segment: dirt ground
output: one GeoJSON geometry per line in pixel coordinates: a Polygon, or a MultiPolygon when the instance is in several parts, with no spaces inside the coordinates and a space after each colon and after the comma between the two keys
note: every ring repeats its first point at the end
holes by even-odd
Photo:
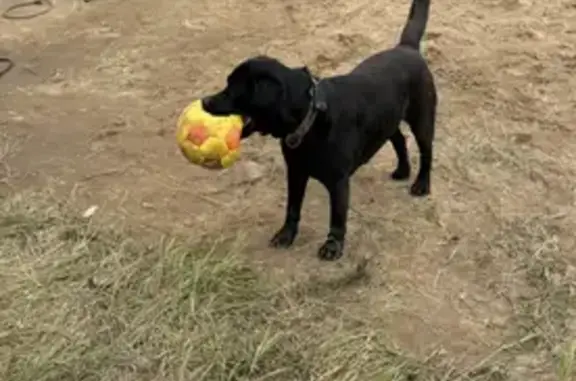
{"type": "MultiPolygon", "coordinates": [[[[320,263],[314,255],[327,230],[327,196],[319,185],[311,183],[303,211],[302,232],[291,251],[268,250],[266,241],[282,222],[285,191],[283,166],[277,143],[257,137],[244,143],[243,160],[227,172],[206,171],[189,165],[175,148],[174,125],[178,113],[189,101],[221,86],[228,71],[241,59],[263,52],[293,65],[307,64],[319,75],[345,72],[366,55],[395,43],[409,8],[409,1],[198,0],[194,1],[110,0],[79,1],[58,0],[52,13],[29,20],[0,20],[0,55],[13,58],[16,68],[0,79],[0,126],[4,134],[0,150],[6,154],[6,165],[0,171],[3,191],[50,187],[58,196],[77,201],[79,213],[91,204],[99,206],[98,215],[123,219],[128,225],[158,233],[211,234],[242,234],[255,261],[275,275],[306,279],[334,274],[367,261],[370,285],[350,292],[363,293],[365,304],[351,306],[359,315],[386,317],[391,343],[421,358],[436,356],[457,369],[505,374],[513,380],[553,380],[557,355],[576,335],[575,287],[576,283],[576,137],[576,3],[572,0],[497,0],[433,1],[427,36],[427,55],[439,87],[440,105],[431,198],[419,201],[409,196],[408,185],[391,182],[387,177],[396,162],[388,145],[354,177],[347,257],[335,264],[320,263]],[[497,358],[506,363],[506,372],[499,370],[497,358]]],[[[417,165],[417,149],[409,139],[413,163],[417,165]]],[[[2,0],[0,9],[13,2],[2,0]]]]}

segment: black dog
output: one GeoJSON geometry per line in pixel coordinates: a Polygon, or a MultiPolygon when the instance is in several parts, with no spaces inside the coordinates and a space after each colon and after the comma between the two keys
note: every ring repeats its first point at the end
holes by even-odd
{"type": "Polygon", "coordinates": [[[205,110],[215,115],[240,114],[246,119],[241,138],[245,138],[256,132],[279,139],[287,168],[288,198],[284,225],[274,236],[270,242],[273,247],[289,247],[297,235],[303,199],[309,177],[316,179],[328,189],[330,200],[330,221],[328,237],[317,253],[323,260],[335,260],[342,256],[345,238],[349,203],[349,179],[360,166],[367,162],[390,139],[398,159],[397,167],[391,176],[395,181],[407,179],[411,172],[405,138],[399,128],[402,119],[410,126],[420,151],[420,166],[418,175],[411,188],[411,195],[422,196],[430,194],[430,179],[437,99],[433,76],[418,49],[428,20],[430,0],[413,0],[406,25],[397,46],[369,57],[348,74],[318,80],[311,75],[307,68],[289,68],[273,58],[261,56],[247,60],[236,67],[228,77],[226,88],[217,94],[202,99],[205,110]]]}

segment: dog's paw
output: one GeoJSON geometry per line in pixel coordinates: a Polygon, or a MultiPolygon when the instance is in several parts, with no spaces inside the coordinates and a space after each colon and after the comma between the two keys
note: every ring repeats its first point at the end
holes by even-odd
{"type": "Polygon", "coordinates": [[[426,196],[430,194],[430,185],[429,181],[422,181],[416,180],[411,187],[410,192],[412,196],[417,197],[422,197],[426,196]]]}
{"type": "Polygon", "coordinates": [[[297,230],[286,226],[284,226],[273,236],[269,243],[270,246],[276,248],[286,248],[290,247],[293,243],[297,234],[297,230]]]}
{"type": "Polygon", "coordinates": [[[329,261],[333,261],[337,260],[342,257],[343,253],[344,246],[343,242],[337,240],[333,238],[328,238],[324,244],[323,244],[318,251],[318,257],[322,260],[329,261]]]}
{"type": "Polygon", "coordinates": [[[400,181],[408,179],[410,177],[410,173],[411,171],[410,166],[398,166],[395,170],[395,171],[391,173],[390,178],[396,181],[400,181]]]}

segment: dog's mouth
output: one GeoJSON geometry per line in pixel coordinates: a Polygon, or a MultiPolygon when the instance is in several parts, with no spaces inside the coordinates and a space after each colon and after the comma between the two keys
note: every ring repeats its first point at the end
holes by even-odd
{"type": "Polygon", "coordinates": [[[267,132],[257,128],[255,121],[251,118],[247,116],[242,116],[243,122],[243,126],[242,131],[241,138],[246,138],[253,134],[253,133],[258,132],[262,135],[264,136],[270,134],[267,132]]]}
{"type": "Polygon", "coordinates": [[[242,116],[243,124],[241,136],[241,138],[245,138],[249,136],[255,132],[255,125],[252,119],[252,118],[246,116],[242,116]]]}

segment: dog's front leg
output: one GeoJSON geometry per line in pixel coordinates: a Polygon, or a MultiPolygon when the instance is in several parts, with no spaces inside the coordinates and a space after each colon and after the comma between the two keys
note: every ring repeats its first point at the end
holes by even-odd
{"type": "Polygon", "coordinates": [[[330,203],[330,224],[329,233],[326,241],[320,248],[318,252],[319,257],[323,260],[329,260],[331,261],[339,259],[343,254],[346,231],[348,209],[349,207],[349,178],[346,177],[335,182],[326,184],[329,193],[330,203]]]}
{"type": "Polygon", "coordinates": [[[286,209],[285,221],[282,227],[273,237],[270,242],[271,247],[287,247],[291,246],[298,233],[302,205],[305,194],[306,188],[309,178],[308,172],[297,166],[288,164],[287,169],[288,197],[286,209]]]}

